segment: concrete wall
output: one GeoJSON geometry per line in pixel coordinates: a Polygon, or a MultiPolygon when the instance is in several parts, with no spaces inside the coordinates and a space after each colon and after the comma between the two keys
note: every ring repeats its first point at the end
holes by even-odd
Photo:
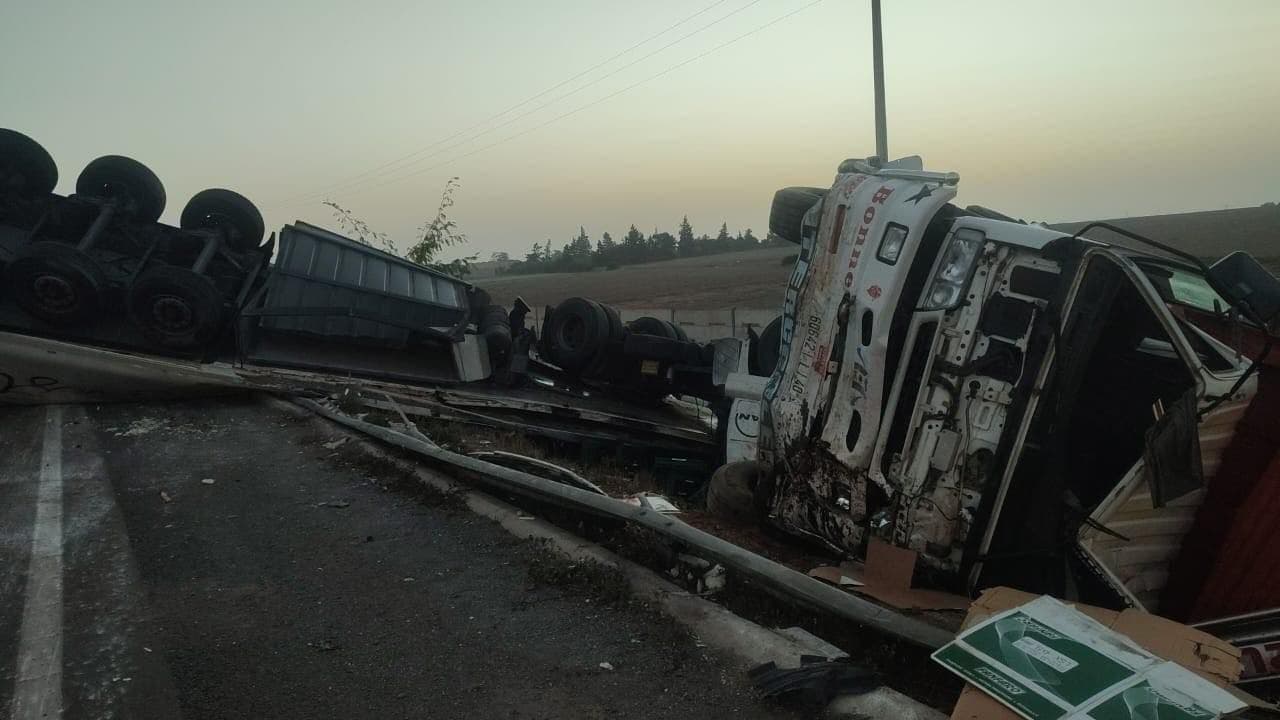
{"type": "MultiPolygon", "coordinates": [[[[732,337],[746,338],[749,327],[759,334],[766,325],[781,314],[781,307],[764,309],[760,308],[726,308],[707,310],[679,310],[671,308],[618,308],[624,322],[645,316],[649,316],[671,321],[679,325],[693,341],[706,342],[719,338],[732,337]]],[[[540,330],[544,308],[533,308],[534,328],[540,330]]]]}

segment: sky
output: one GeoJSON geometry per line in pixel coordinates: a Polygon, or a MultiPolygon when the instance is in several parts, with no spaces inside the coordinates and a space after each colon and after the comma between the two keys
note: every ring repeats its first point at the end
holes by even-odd
{"type": "MultiPolygon", "coordinates": [[[[536,242],[566,243],[583,226],[594,241],[605,230],[619,239],[630,226],[673,231],[686,213],[697,234],[750,228],[763,237],[773,191],[791,185],[829,186],[840,160],[874,154],[869,0],[390,0],[53,2],[0,3],[0,125],[29,134],[50,150],[60,169],[59,192],[70,193],[80,168],[99,155],[124,153],[152,167],[168,189],[166,221],[175,222],[186,200],[205,187],[230,187],[254,200],[272,230],[296,219],[333,227],[325,198],[339,203],[406,249],[452,175],[461,182],[451,216],[468,238],[465,253],[522,255],[536,242]]],[[[883,0],[889,155],[922,154],[927,169],[960,173],[960,204],[981,204],[1019,217],[1053,222],[1257,205],[1280,197],[1280,0],[1164,1],[883,0]]]]}

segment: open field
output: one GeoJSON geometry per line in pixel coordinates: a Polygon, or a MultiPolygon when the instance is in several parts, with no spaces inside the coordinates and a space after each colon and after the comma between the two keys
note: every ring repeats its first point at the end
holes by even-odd
{"type": "Polygon", "coordinates": [[[783,261],[799,252],[797,247],[782,247],[738,252],[625,266],[609,271],[602,270],[580,273],[561,273],[495,278],[476,282],[491,294],[494,302],[508,306],[517,295],[534,307],[556,304],[569,296],[586,296],[602,302],[625,307],[669,307],[679,309],[725,308],[729,307],[760,308],[781,307],[784,286],[792,269],[792,263],[783,261]]]}
{"type": "MultiPolygon", "coordinates": [[[[498,303],[508,305],[519,295],[535,307],[555,304],[570,296],[584,296],[623,307],[694,309],[780,307],[783,289],[792,267],[785,259],[795,254],[798,248],[786,247],[737,252],[627,266],[615,270],[476,279],[498,303]]],[[[1239,248],[1257,257],[1275,273],[1280,273],[1280,207],[1270,206],[1117,219],[1110,222],[1206,258],[1216,258],[1239,248]]],[[[1088,236],[1105,241],[1119,241],[1124,239],[1105,230],[1094,230],[1088,236]]],[[[1052,226],[1063,231],[1074,231],[1084,223],[1069,223],[1052,226]]]]}

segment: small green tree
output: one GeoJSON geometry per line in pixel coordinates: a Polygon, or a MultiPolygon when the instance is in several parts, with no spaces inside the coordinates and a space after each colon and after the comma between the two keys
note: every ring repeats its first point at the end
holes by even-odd
{"type": "Polygon", "coordinates": [[[470,271],[469,263],[476,259],[476,255],[458,258],[447,262],[438,261],[439,254],[447,248],[465,244],[466,236],[458,231],[456,222],[448,218],[448,211],[454,204],[454,194],[459,186],[459,180],[456,176],[448,179],[442,193],[435,217],[419,227],[419,239],[406,254],[407,259],[418,264],[445,272],[456,277],[465,277],[470,271]]]}
{"type": "MultiPolygon", "coordinates": [[[[459,185],[458,177],[452,177],[446,182],[435,217],[419,227],[417,240],[404,256],[409,261],[462,279],[470,272],[470,263],[476,261],[477,255],[465,256],[446,262],[438,260],[440,253],[447,248],[465,244],[466,236],[458,231],[456,222],[448,218],[448,211],[454,204],[453,196],[459,185]]],[[[324,200],[323,204],[331,208],[341,230],[352,235],[358,242],[383,249],[392,254],[399,255],[395,243],[384,233],[373,230],[362,220],[333,200],[324,200]]]]}
{"type": "Polygon", "coordinates": [[[339,205],[335,200],[324,200],[322,204],[331,208],[335,219],[342,231],[353,236],[356,241],[369,246],[377,247],[395,255],[399,254],[394,244],[385,233],[374,231],[362,220],[358,218],[349,210],[339,205]]]}

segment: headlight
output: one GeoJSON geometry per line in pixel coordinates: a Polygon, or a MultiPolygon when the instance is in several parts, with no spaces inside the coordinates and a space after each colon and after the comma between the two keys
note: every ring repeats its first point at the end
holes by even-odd
{"type": "Polygon", "coordinates": [[[937,270],[932,283],[925,297],[921,310],[941,310],[955,308],[962,300],[985,240],[985,233],[971,229],[962,229],[955,232],[946,249],[942,261],[937,270]]]}
{"type": "Polygon", "coordinates": [[[889,222],[877,252],[877,258],[886,264],[893,265],[897,262],[908,235],[908,227],[889,222]]]}

